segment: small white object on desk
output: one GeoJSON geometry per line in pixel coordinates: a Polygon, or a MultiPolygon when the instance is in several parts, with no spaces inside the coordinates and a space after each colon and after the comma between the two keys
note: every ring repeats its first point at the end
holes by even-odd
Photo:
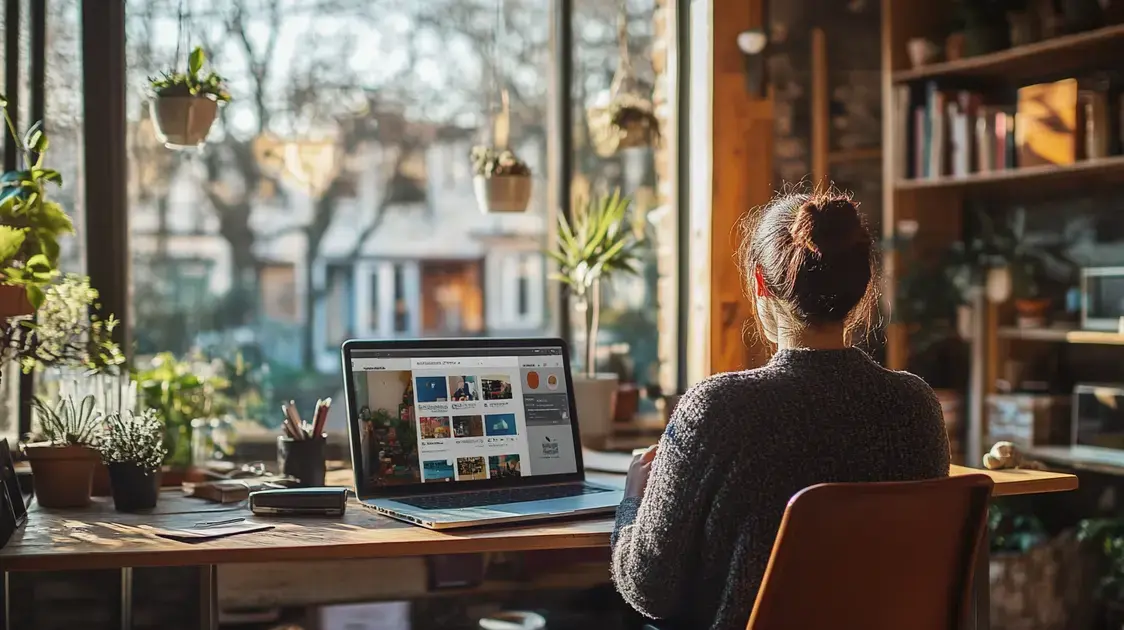
{"type": "Polygon", "coordinates": [[[263,531],[273,529],[274,525],[253,523],[245,521],[222,526],[202,527],[194,529],[171,529],[151,527],[146,527],[158,536],[182,542],[201,542],[241,534],[263,531]]]}

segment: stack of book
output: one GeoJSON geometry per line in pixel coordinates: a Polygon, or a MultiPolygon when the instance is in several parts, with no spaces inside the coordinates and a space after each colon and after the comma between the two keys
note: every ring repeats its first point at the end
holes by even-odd
{"type": "Polygon", "coordinates": [[[922,85],[900,85],[895,88],[893,108],[894,123],[898,131],[893,149],[898,179],[958,177],[1022,167],[1072,164],[1079,160],[1096,159],[1119,153],[1122,108],[1120,94],[1112,91],[1107,81],[1079,81],[1070,79],[1018,88],[1014,105],[992,95],[966,89],[945,89],[932,82],[922,85]]]}

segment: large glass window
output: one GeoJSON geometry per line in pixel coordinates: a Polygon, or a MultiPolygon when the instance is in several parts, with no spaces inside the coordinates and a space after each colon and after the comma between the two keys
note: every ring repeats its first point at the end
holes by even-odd
{"type": "MultiPolygon", "coordinates": [[[[671,181],[675,174],[670,142],[674,134],[670,103],[675,101],[667,54],[674,42],[670,12],[674,4],[649,0],[575,0],[573,19],[574,76],[571,91],[573,111],[573,173],[570,196],[576,205],[618,189],[632,200],[633,229],[645,239],[639,276],[617,276],[603,287],[598,356],[599,371],[617,371],[623,382],[674,388],[676,383],[677,297],[674,292],[678,273],[677,240],[677,214],[671,181]],[[617,135],[606,130],[608,112],[626,105],[650,111],[658,121],[659,134],[630,133],[617,135]]],[[[573,320],[575,341],[584,339],[583,316],[573,320]]]]}
{"type": "MultiPolygon", "coordinates": [[[[262,407],[273,411],[282,400],[295,399],[307,409],[321,396],[343,398],[338,345],[346,336],[375,337],[541,334],[550,329],[543,250],[551,219],[546,178],[552,1],[548,0],[429,0],[413,2],[335,1],[330,8],[303,0],[128,0],[127,39],[131,249],[133,264],[133,332],[141,364],[153,352],[229,354],[240,349],[266,363],[275,399],[262,407]],[[193,46],[202,45],[214,70],[228,78],[232,98],[199,151],[171,151],[157,142],[147,100],[147,77],[179,65],[193,46]],[[476,208],[469,154],[473,145],[490,142],[505,90],[510,104],[510,144],[535,174],[531,205],[525,214],[483,216],[476,208]],[[524,280],[504,275],[512,255],[523,261],[516,273],[534,275],[524,280]],[[184,264],[206,275],[185,280],[184,264]]],[[[334,407],[329,429],[344,429],[342,405],[334,407]]]]}

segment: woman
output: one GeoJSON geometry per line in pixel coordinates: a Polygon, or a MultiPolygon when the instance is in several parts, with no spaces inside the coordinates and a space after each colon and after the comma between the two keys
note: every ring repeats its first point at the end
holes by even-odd
{"type": "Polygon", "coordinates": [[[858,209],[848,196],[831,193],[781,195],[744,224],[740,263],[754,301],[759,332],[778,349],[763,368],[714,376],[692,387],[680,400],[659,445],[633,460],[612,540],[612,576],[619,593],[642,614],[687,628],[744,629],[756,597],[786,503],[799,490],[818,483],[916,480],[948,476],[949,448],[939,401],[930,387],[915,375],[883,369],[850,341],[869,332],[876,305],[875,248],[858,209]]]}

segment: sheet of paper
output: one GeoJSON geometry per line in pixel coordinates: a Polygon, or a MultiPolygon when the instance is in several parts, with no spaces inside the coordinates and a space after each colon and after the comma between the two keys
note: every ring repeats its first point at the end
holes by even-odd
{"type": "Polygon", "coordinates": [[[272,529],[274,525],[243,522],[224,526],[206,527],[183,529],[152,528],[153,532],[162,537],[183,542],[198,542],[242,534],[264,531],[272,529]]]}

